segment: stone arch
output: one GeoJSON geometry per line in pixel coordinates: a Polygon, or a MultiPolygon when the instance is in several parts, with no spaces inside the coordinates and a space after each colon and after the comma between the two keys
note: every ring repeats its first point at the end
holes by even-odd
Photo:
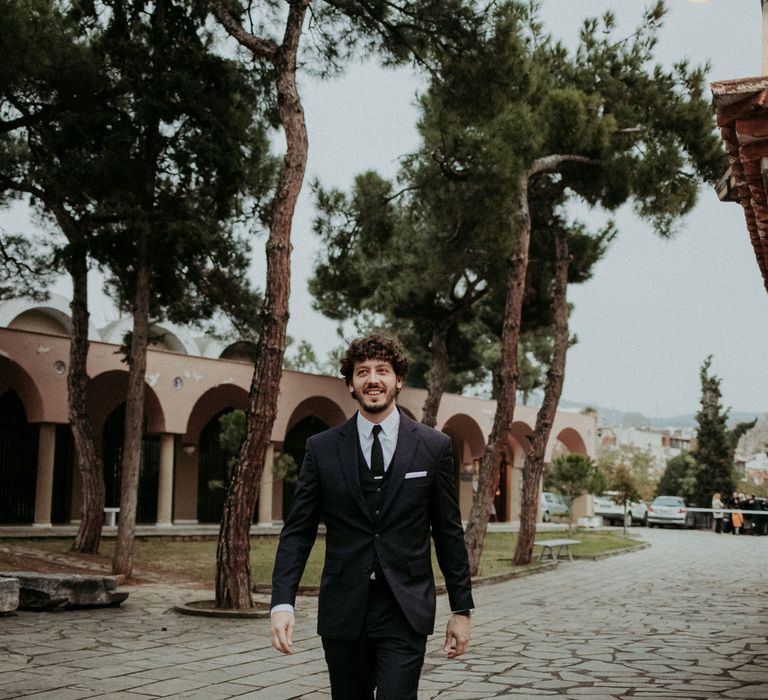
{"type": "Polygon", "coordinates": [[[202,431],[212,418],[233,409],[247,410],[248,401],[248,391],[236,384],[222,384],[206,391],[197,400],[188,418],[186,431],[182,439],[182,445],[187,446],[197,445],[202,431]]]}
{"type": "Polygon", "coordinates": [[[466,414],[455,414],[448,419],[443,426],[442,431],[450,436],[456,445],[460,441],[460,455],[462,464],[481,457],[486,445],[486,441],[481,429],[475,420],[466,414]]]}
{"type": "Polygon", "coordinates": [[[441,430],[451,438],[453,447],[454,461],[456,468],[456,491],[463,520],[469,517],[477,481],[479,462],[486,445],[486,441],[481,429],[475,420],[466,414],[455,414],[448,419],[441,430]]]}
{"type": "MultiPolygon", "coordinates": [[[[24,297],[4,301],[0,302],[0,327],[61,336],[70,336],[72,331],[71,313],[68,300],[56,294],[50,294],[45,301],[37,301],[24,297]]],[[[91,327],[89,331],[89,338],[98,338],[95,328],[91,327]]]]}
{"type": "Polygon", "coordinates": [[[514,521],[519,520],[522,488],[522,472],[525,456],[530,450],[533,427],[525,421],[518,420],[513,422],[505,448],[505,457],[499,466],[500,472],[499,490],[498,490],[495,504],[498,512],[504,515],[507,521],[514,521]]]}
{"type": "MultiPolygon", "coordinates": [[[[294,409],[287,423],[285,434],[282,441],[282,452],[291,456],[299,469],[304,459],[306,439],[333,426],[340,425],[348,419],[340,407],[332,400],[322,396],[312,396],[300,402],[294,409]]],[[[294,495],[295,484],[283,479],[281,487],[282,512],[286,514],[294,495]]]]}
{"type": "Polygon", "coordinates": [[[10,390],[15,391],[23,405],[27,420],[32,423],[41,422],[45,414],[45,408],[41,392],[33,379],[23,368],[13,361],[0,355],[0,395],[10,390]]]}
{"type": "Polygon", "coordinates": [[[221,359],[225,359],[235,361],[242,361],[252,363],[256,362],[258,355],[258,349],[255,342],[244,340],[238,340],[225,347],[218,356],[221,359]]]}
{"type": "Polygon", "coordinates": [[[588,453],[583,437],[578,431],[573,428],[568,427],[560,431],[556,436],[557,442],[561,444],[569,453],[576,454],[587,455],[588,453]]]}
{"type": "MultiPolygon", "coordinates": [[[[128,372],[123,370],[111,370],[97,375],[89,380],[87,392],[87,408],[93,424],[95,435],[100,435],[108,416],[120,405],[125,402],[127,390],[128,372]]],[[[157,434],[165,432],[165,418],[162,406],[155,392],[149,384],[145,382],[144,414],[147,434],[157,434]]]]}
{"type": "Polygon", "coordinates": [[[301,401],[294,409],[287,423],[286,430],[286,437],[296,425],[307,417],[312,416],[316,418],[328,427],[332,427],[341,424],[347,420],[345,413],[333,400],[323,396],[312,396],[301,401]]]}

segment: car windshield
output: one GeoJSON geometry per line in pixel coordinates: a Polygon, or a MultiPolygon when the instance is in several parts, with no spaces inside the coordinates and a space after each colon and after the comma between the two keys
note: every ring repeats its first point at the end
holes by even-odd
{"type": "Polygon", "coordinates": [[[653,501],[654,505],[669,506],[680,506],[684,505],[683,499],[678,497],[658,497],[653,501]]]}

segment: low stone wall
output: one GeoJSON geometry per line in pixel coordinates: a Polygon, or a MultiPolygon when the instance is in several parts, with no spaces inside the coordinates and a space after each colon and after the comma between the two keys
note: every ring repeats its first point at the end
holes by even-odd
{"type": "Polygon", "coordinates": [[[20,587],[18,579],[1,577],[0,580],[0,615],[15,611],[19,605],[19,595],[20,587]]]}

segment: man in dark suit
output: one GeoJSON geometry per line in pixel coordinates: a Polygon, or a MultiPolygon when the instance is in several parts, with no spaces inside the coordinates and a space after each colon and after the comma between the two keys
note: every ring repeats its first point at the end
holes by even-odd
{"type": "Polygon", "coordinates": [[[273,576],[271,628],[273,647],[284,653],[291,653],[296,591],[322,519],[326,528],[326,553],[319,594],[318,631],[322,638],[334,700],[372,700],[376,688],[378,700],[415,700],[428,636],[434,629],[436,601],[431,561],[430,534],[446,584],[452,614],[446,628],[445,651],[450,659],[463,654],[469,642],[472,599],[468,561],[455,491],[455,475],[450,440],[446,435],[414,421],[397,409],[395,401],[408,367],[400,342],[379,334],[353,341],[341,363],[341,371],[359,410],[347,423],[309,438],[294,498],[279,541],[273,576]]]}

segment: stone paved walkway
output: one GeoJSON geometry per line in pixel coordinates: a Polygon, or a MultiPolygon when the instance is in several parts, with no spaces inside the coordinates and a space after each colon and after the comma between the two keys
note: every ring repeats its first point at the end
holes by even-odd
{"type": "MultiPolygon", "coordinates": [[[[564,562],[546,573],[477,589],[472,649],[457,661],[443,659],[440,634],[430,640],[419,700],[557,696],[563,698],[606,700],[624,698],[673,699],[768,698],[768,537],[733,537],[704,531],[639,530],[652,548],[600,561],[564,562]]],[[[255,700],[330,699],[320,643],[314,632],[316,603],[311,599],[301,602],[294,656],[282,658],[269,648],[267,620],[217,619],[181,616],[168,610],[175,603],[201,597],[200,590],[148,585],[126,589],[132,593],[122,608],[56,613],[23,613],[0,619],[0,700],[24,696],[40,700],[186,698],[203,700],[235,697],[255,700]]],[[[445,598],[439,599],[441,627],[446,619],[445,598]]]]}

